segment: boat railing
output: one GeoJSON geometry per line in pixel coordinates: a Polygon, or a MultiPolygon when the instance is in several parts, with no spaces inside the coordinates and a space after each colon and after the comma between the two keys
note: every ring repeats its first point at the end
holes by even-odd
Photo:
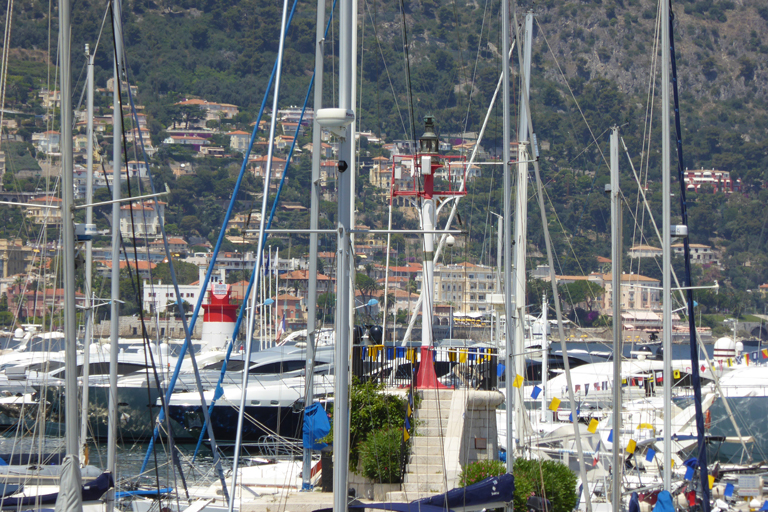
{"type": "MultiPolygon", "coordinates": [[[[446,347],[430,347],[429,349],[437,376],[441,383],[449,387],[489,390],[497,389],[497,372],[498,357],[496,349],[483,347],[466,347],[462,348],[446,347]]],[[[362,382],[374,381],[393,387],[408,387],[422,363],[420,348],[379,345],[353,346],[352,372],[354,376],[362,382]]]]}

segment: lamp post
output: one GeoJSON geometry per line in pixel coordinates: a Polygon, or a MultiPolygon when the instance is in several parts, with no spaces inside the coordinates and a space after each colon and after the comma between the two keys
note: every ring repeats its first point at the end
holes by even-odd
{"type": "Polygon", "coordinates": [[[452,186],[453,180],[451,175],[449,162],[453,159],[467,160],[463,157],[444,156],[439,154],[439,139],[435,132],[434,117],[429,115],[424,117],[425,131],[418,141],[418,150],[415,156],[396,155],[394,162],[410,160],[413,166],[413,185],[406,190],[400,191],[395,165],[393,163],[392,184],[392,196],[411,196],[419,199],[421,206],[421,221],[424,232],[423,238],[424,258],[423,265],[421,362],[417,376],[417,387],[433,389],[440,387],[434,369],[434,364],[426,364],[431,358],[430,351],[432,344],[432,317],[434,290],[434,251],[435,199],[467,195],[464,190],[453,190],[452,186]],[[444,167],[448,168],[448,190],[434,190],[434,173],[444,167]]]}

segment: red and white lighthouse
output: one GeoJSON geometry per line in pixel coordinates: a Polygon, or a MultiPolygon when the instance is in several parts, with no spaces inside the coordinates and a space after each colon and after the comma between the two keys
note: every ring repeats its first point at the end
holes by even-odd
{"type": "Polygon", "coordinates": [[[223,283],[212,283],[208,292],[208,302],[202,305],[204,311],[202,339],[208,349],[224,349],[232,338],[237,317],[239,306],[230,302],[231,292],[231,286],[223,283]]]}

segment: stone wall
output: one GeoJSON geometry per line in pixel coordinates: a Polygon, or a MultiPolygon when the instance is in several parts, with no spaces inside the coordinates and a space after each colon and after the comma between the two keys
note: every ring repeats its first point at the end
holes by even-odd
{"type": "MultiPolygon", "coordinates": [[[[163,339],[181,339],[185,336],[182,321],[175,319],[160,320],[159,324],[152,318],[145,317],[145,323],[150,339],[156,339],[159,337],[163,339]]],[[[126,338],[140,338],[142,335],[142,328],[139,316],[132,316],[130,317],[121,317],[119,323],[119,336],[126,338]]],[[[94,331],[94,338],[105,338],[109,337],[111,328],[111,320],[105,320],[95,325],[94,331]]],[[[192,338],[200,340],[202,332],[202,318],[196,323],[192,338]]]]}

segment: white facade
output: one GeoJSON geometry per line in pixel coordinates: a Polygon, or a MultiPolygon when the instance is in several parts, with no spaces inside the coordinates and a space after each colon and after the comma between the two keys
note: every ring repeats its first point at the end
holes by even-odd
{"type": "Polygon", "coordinates": [[[120,207],[120,215],[119,224],[122,235],[128,237],[133,236],[135,227],[135,236],[156,236],[160,234],[160,227],[164,222],[164,210],[166,203],[158,201],[156,206],[151,200],[144,203],[135,203],[131,206],[127,205],[120,207]],[[131,212],[133,217],[133,224],[131,221],[131,212]]]}
{"type": "MultiPolygon", "coordinates": [[[[142,288],[143,292],[143,303],[146,310],[150,313],[164,313],[169,304],[175,305],[177,301],[174,286],[170,283],[165,284],[160,281],[151,285],[146,279],[142,288]]],[[[206,268],[205,266],[199,267],[199,281],[188,285],[179,285],[179,292],[183,300],[194,307],[199,299],[202,288],[200,284],[204,279],[206,268]]],[[[223,269],[218,274],[212,274],[211,279],[211,283],[226,283],[223,269]]],[[[207,304],[207,296],[203,301],[207,304]]]]}

